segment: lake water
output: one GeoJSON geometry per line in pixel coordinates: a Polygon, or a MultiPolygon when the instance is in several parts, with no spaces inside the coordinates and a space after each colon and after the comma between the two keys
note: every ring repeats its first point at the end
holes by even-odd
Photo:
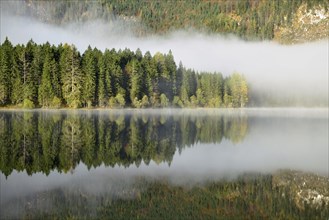
{"type": "Polygon", "coordinates": [[[88,216],[98,216],[98,208],[106,202],[108,210],[115,201],[129,201],[144,197],[142,193],[147,191],[147,183],[153,182],[171,187],[188,189],[222,181],[232,182],[247,174],[271,175],[281,170],[293,170],[311,173],[328,178],[329,155],[328,148],[328,109],[247,109],[227,110],[205,109],[183,110],[170,109],[162,110],[72,110],[0,111],[0,172],[1,184],[0,188],[1,202],[0,218],[30,218],[50,216],[86,216],[82,209],[88,210],[88,216]]]}

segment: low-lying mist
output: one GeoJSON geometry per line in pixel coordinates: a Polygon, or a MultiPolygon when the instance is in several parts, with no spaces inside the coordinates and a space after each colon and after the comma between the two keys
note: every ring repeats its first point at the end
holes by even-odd
{"type": "Polygon", "coordinates": [[[144,52],[149,51],[153,54],[159,51],[165,53],[172,49],[176,62],[182,61],[184,66],[200,71],[221,72],[224,76],[236,71],[245,75],[254,93],[265,93],[289,100],[305,98],[309,100],[316,100],[317,105],[328,106],[328,40],[296,45],[283,45],[273,42],[247,42],[232,36],[209,35],[191,30],[187,31],[177,31],[165,36],[156,36],[138,37],[134,36],[131,25],[121,20],[107,23],[99,20],[89,21],[85,23],[75,23],[58,26],[46,24],[32,18],[15,16],[1,12],[1,43],[7,36],[13,44],[26,43],[31,39],[37,43],[49,42],[56,45],[62,43],[75,44],[81,53],[90,45],[102,50],[109,48],[121,49],[128,48],[132,50],[139,48],[144,52]]]}
{"type": "MultiPolygon", "coordinates": [[[[1,172],[0,177],[2,181],[0,188],[1,194],[0,202],[4,203],[17,196],[24,196],[34,192],[50,189],[77,187],[94,194],[100,194],[106,192],[114,195],[118,192],[131,187],[141,178],[156,180],[165,180],[172,184],[187,186],[225,179],[234,179],[246,173],[259,173],[270,174],[282,169],[295,170],[314,173],[324,176],[329,177],[328,158],[328,109],[249,109],[232,111],[210,110],[191,111],[183,110],[176,110],[172,112],[153,110],[142,110],[149,114],[158,114],[163,115],[170,114],[181,117],[191,114],[195,116],[200,116],[208,113],[214,117],[222,115],[248,116],[248,123],[249,131],[243,141],[238,143],[233,143],[227,139],[223,139],[220,143],[209,143],[196,142],[193,146],[185,148],[181,152],[177,149],[170,164],[166,162],[157,162],[153,160],[147,165],[144,161],[140,165],[132,164],[126,167],[117,164],[112,167],[104,165],[88,167],[82,162],[70,172],[65,173],[61,170],[52,170],[50,174],[36,173],[30,176],[24,171],[15,171],[6,178],[1,172]]],[[[98,112],[93,110],[91,114],[109,114],[106,110],[98,112]]],[[[89,114],[91,111],[77,111],[76,114],[89,114]]],[[[134,109],[134,113],[142,117],[142,112],[134,109]]],[[[124,114],[133,114],[126,111],[124,114]]]]}

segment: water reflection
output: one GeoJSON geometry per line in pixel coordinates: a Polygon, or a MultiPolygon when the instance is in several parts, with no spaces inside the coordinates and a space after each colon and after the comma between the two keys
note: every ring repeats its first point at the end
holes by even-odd
{"type": "Polygon", "coordinates": [[[180,154],[186,148],[202,143],[220,144],[223,139],[236,143],[242,142],[248,131],[248,118],[244,113],[233,111],[215,112],[192,114],[185,112],[178,112],[178,114],[172,114],[165,111],[155,110],[150,112],[144,112],[94,111],[55,112],[47,111],[22,111],[0,112],[0,122],[1,126],[0,135],[0,170],[5,176],[9,176],[13,171],[25,171],[30,175],[37,172],[48,174],[54,170],[61,172],[72,172],[81,161],[89,168],[102,165],[114,167],[116,165],[127,167],[134,164],[138,167],[143,162],[147,165],[152,161],[158,164],[164,162],[170,165],[177,150],[180,154]]]}
{"type": "Polygon", "coordinates": [[[29,218],[34,219],[98,218],[102,219],[117,218],[127,219],[134,218],[146,210],[153,210],[154,214],[146,214],[145,218],[158,218],[160,213],[167,217],[167,210],[174,210],[182,205],[186,208],[172,212],[181,218],[186,217],[185,213],[195,211],[188,218],[199,219],[205,214],[202,210],[208,210],[214,218],[220,213],[240,213],[237,218],[243,218],[245,213],[256,218],[278,219],[277,213],[281,213],[283,220],[287,216],[294,218],[312,216],[328,216],[329,209],[309,209],[303,206],[303,200],[295,204],[296,187],[304,186],[321,193],[327,198],[328,178],[321,179],[317,176],[302,175],[302,184],[295,180],[296,175],[289,174],[292,185],[282,186],[282,178],[274,173],[279,169],[291,169],[312,172],[328,176],[328,109],[249,109],[245,110],[144,110],[42,111],[0,111],[0,219],[7,219],[29,218]],[[255,209],[264,210],[265,216],[255,216],[255,209]],[[250,173],[261,173],[261,177],[249,178],[250,173]],[[192,204],[200,209],[191,208],[191,201],[197,201],[192,204]],[[283,198],[282,194],[288,195],[292,195],[283,198]]]}

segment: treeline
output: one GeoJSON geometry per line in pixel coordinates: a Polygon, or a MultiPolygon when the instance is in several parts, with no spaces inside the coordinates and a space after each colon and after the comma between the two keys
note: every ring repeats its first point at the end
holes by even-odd
{"type": "Polygon", "coordinates": [[[329,3],[325,0],[283,0],[279,1],[259,0],[246,0],[194,1],[132,1],[110,0],[86,1],[40,1],[32,0],[24,2],[15,1],[5,3],[16,9],[13,11],[18,14],[32,15],[44,21],[59,24],[96,19],[104,19],[105,21],[122,20],[133,23],[132,27],[138,35],[142,35],[150,33],[162,34],[175,30],[195,28],[193,29],[215,33],[234,34],[245,39],[273,39],[276,31],[281,27],[292,27],[292,22],[299,8],[304,5],[309,8],[321,5],[325,9],[329,9],[329,3]]]}
{"type": "Polygon", "coordinates": [[[7,37],[0,47],[0,106],[21,106],[25,108],[48,107],[54,108],[65,107],[75,108],[84,107],[107,107],[114,108],[133,107],[138,108],[159,107],[244,107],[248,101],[248,84],[242,75],[235,73],[228,77],[224,77],[219,73],[198,72],[184,68],[181,63],[177,66],[170,50],[168,54],[157,53],[152,56],[149,51],[144,54],[138,49],[134,52],[128,49],[116,51],[115,49],[102,51],[90,47],[81,55],[74,45],[62,44],[55,46],[48,43],[38,45],[31,40],[25,45],[20,45],[13,46],[7,37]]]}
{"type": "Polygon", "coordinates": [[[82,161],[88,168],[102,166],[122,166],[127,167],[134,164],[138,166],[143,162],[148,165],[151,161],[171,164],[176,150],[180,153],[187,147],[193,146],[198,143],[215,143],[220,144],[223,139],[228,140],[234,143],[238,143],[244,139],[248,131],[248,119],[245,115],[225,114],[219,114],[215,116],[211,114],[199,115],[183,114],[179,116],[164,114],[122,114],[122,110],[101,113],[82,110],[76,113],[61,111],[52,112],[48,111],[38,111],[28,112],[24,111],[14,112],[0,112],[0,172],[8,176],[14,171],[25,171],[30,175],[39,172],[47,174],[54,170],[61,172],[67,172],[74,169],[82,161]]]}

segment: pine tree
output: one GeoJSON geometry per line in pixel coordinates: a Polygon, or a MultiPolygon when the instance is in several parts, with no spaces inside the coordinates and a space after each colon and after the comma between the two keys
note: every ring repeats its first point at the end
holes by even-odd
{"type": "Polygon", "coordinates": [[[127,64],[126,69],[131,76],[131,81],[130,98],[132,101],[133,105],[135,105],[135,107],[139,106],[138,102],[142,99],[143,95],[142,91],[143,81],[143,73],[142,73],[140,65],[137,60],[132,60],[127,64]]]}
{"type": "Polygon", "coordinates": [[[117,87],[119,87],[119,83],[118,80],[117,80],[120,74],[119,73],[117,77],[117,73],[116,70],[117,68],[121,70],[117,63],[116,57],[115,55],[116,53],[114,49],[110,51],[106,49],[103,55],[100,57],[98,65],[99,71],[99,80],[98,95],[99,105],[102,106],[106,106],[109,102],[110,97],[114,98],[117,92],[117,87]]]}
{"type": "Polygon", "coordinates": [[[23,90],[23,98],[24,102],[32,101],[34,96],[33,91],[33,83],[34,85],[33,79],[33,75],[31,69],[33,59],[33,55],[34,43],[31,39],[27,44],[25,48],[25,46],[20,47],[18,51],[19,53],[19,70],[22,74],[22,78],[23,84],[22,88],[23,90]]]}
{"type": "Polygon", "coordinates": [[[223,102],[225,107],[233,107],[232,104],[232,99],[230,85],[230,77],[224,80],[224,89],[223,102]]]}
{"type": "Polygon", "coordinates": [[[85,106],[91,107],[91,106],[95,105],[96,101],[96,76],[97,78],[96,69],[96,61],[94,56],[93,51],[90,46],[89,46],[87,50],[85,52],[82,58],[82,68],[84,77],[83,78],[82,100],[85,106]]]}
{"type": "Polygon", "coordinates": [[[180,95],[180,91],[182,84],[183,76],[184,68],[182,63],[180,60],[179,65],[177,69],[176,78],[176,90],[177,90],[175,95],[178,96],[180,95]]]}
{"type": "Polygon", "coordinates": [[[98,89],[98,103],[100,107],[104,107],[107,106],[109,97],[108,94],[106,87],[107,89],[106,74],[106,67],[104,59],[104,55],[102,55],[99,59],[98,66],[99,72],[99,76],[98,80],[99,84],[98,89]]]}
{"type": "Polygon", "coordinates": [[[167,94],[169,100],[172,101],[173,97],[178,94],[178,90],[176,86],[177,81],[176,83],[177,78],[176,74],[177,68],[176,64],[174,60],[174,57],[171,50],[169,50],[169,52],[165,57],[165,62],[166,68],[168,72],[169,76],[169,81],[168,79],[167,85],[168,89],[167,94]]]}
{"type": "Polygon", "coordinates": [[[151,75],[153,70],[152,69],[152,57],[150,53],[151,52],[146,52],[141,62],[141,71],[143,72],[142,77],[143,81],[141,90],[144,97],[145,96],[150,97],[152,93],[151,75]]]}
{"type": "Polygon", "coordinates": [[[36,106],[38,102],[38,88],[41,80],[43,63],[44,61],[44,56],[41,46],[34,43],[32,44],[33,52],[33,58],[30,71],[31,71],[31,73],[30,78],[28,83],[29,85],[31,98],[27,98],[32,101],[34,106],[36,106]]]}
{"type": "Polygon", "coordinates": [[[60,76],[60,72],[58,66],[58,61],[57,63],[55,59],[52,59],[50,62],[51,83],[53,90],[54,96],[52,106],[55,107],[59,107],[61,104],[62,97],[62,93],[61,88],[62,88],[60,80],[61,80],[60,76]]]}
{"type": "Polygon", "coordinates": [[[10,41],[9,41],[7,37],[1,46],[0,44],[0,105],[6,105],[10,103],[10,98],[12,90],[11,77],[11,73],[13,54],[12,56],[13,51],[13,47],[10,41]]]}
{"type": "Polygon", "coordinates": [[[54,94],[54,100],[52,101],[56,101],[52,104],[61,104],[62,97],[62,93],[61,88],[62,90],[61,79],[61,73],[59,69],[60,57],[61,44],[58,47],[52,46],[49,45],[45,50],[45,55],[44,55],[46,58],[48,53],[50,57],[50,70],[51,82],[54,94]],[[60,103],[55,103],[58,102],[60,103]]]}
{"type": "Polygon", "coordinates": [[[11,103],[15,105],[18,105],[22,103],[24,99],[24,90],[23,71],[22,64],[20,58],[20,54],[23,49],[21,46],[16,46],[14,49],[13,56],[13,60],[11,74],[11,83],[13,86],[12,92],[11,95],[11,103]]]}
{"type": "Polygon", "coordinates": [[[170,77],[169,72],[166,65],[166,59],[164,55],[158,52],[154,55],[154,59],[156,64],[157,78],[158,80],[157,85],[153,85],[155,86],[159,89],[157,89],[157,94],[159,95],[163,93],[164,94],[165,94],[167,98],[172,94],[172,87],[170,86],[168,87],[170,81],[170,77]]]}
{"type": "Polygon", "coordinates": [[[51,77],[51,64],[50,55],[47,55],[44,62],[42,74],[41,81],[38,92],[38,98],[39,104],[43,107],[49,107],[54,98],[54,94],[51,77]]]}
{"type": "Polygon", "coordinates": [[[82,76],[80,66],[80,56],[78,52],[74,46],[64,45],[60,60],[60,65],[62,85],[62,91],[63,97],[69,107],[77,108],[81,106],[81,102],[82,76]]]}
{"type": "Polygon", "coordinates": [[[118,76],[117,78],[119,82],[119,88],[118,86],[117,92],[122,94],[124,96],[126,104],[131,104],[130,94],[131,84],[131,75],[126,69],[127,64],[134,58],[134,54],[131,50],[127,49],[126,49],[121,52],[119,52],[119,64],[120,66],[122,71],[119,71],[118,67],[115,71],[118,76]]]}
{"type": "Polygon", "coordinates": [[[181,87],[180,90],[180,98],[182,102],[185,106],[189,105],[189,93],[190,89],[189,78],[189,72],[185,70],[183,70],[181,87]]]}

